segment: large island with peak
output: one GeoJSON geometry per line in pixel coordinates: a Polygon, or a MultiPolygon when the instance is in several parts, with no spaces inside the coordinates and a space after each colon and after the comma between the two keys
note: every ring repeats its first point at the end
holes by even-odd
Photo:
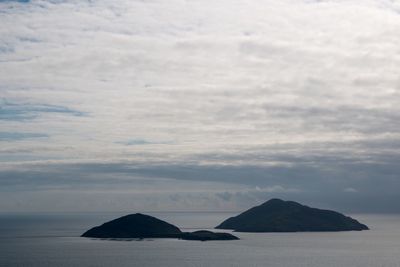
{"type": "Polygon", "coordinates": [[[216,227],[216,229],[229,229],[238,232],[291,232],[324,231],[355,231],[368,230],[367,226],[350,217],[344,215],[335,211],[312,208],[293,201],[285,201],[278,199],[271,199],[263,204],[252,208],[234,217],[229,218],[216,227]]]}

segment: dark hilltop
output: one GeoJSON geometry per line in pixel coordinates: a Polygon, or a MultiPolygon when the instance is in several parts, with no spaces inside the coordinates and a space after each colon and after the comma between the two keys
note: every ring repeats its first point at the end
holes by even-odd
{"type": "Polygon", "coordinates": [[[163,221],[151,216],[138,213],[136,214],[130,214],[105,223],[99,226],[93,228],[85,232],[81,237],[109,238],[177,238],[182,234],[181,230],[177,227],[164,221],[163,221]]]}
{"type": "Polygon", "coordinates": [[[107,239],[132,239],[155,238],[175,238],[187,240],[198,240],[202,241],[219,240],[237,240],[238,238],[228,233],[216,233],[203,230],[190,233],[188,232],[182,232],[178,227],[151,216],[138,213],[136,214],[127,215],[105,223],[99,226],[93,228],[85,232],[82,237],[100,238],[107,239]]]}
{"type": "Polygon", "coordinates": [[[271,199],[263,204],[252,208],[244,212],[237,216],[229,218],[216,227],[216,229],[229,229],[238,232],[280,232],[333,231],[354,231],[369,230],[367,226],[350,217],[344,215],[335,211],[318,209],[305,206],[293,201],[285,201],[278,199],[271,199]]]}

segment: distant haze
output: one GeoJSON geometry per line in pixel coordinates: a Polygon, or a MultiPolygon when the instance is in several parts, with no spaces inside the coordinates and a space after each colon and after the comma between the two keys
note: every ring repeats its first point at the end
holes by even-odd
{"type": "Polygon", "coordinates": [[[275,197],[299,201],[316,207],[336,209],[345,212],[400,212],[400,0],[173,0],[169,1],[109,0],[52,0],[8,1],[0,0],[0,212],[21,211],[89,211],[242,210],[275,197]]]}

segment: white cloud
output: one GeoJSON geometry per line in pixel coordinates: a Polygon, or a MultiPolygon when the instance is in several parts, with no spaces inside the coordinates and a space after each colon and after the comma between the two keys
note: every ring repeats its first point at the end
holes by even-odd
{"type": "Polygon", "coordinates": [[[348,187],[343,190],[343,191],[347,193],[356,193],[359,191],[357,190],[356,189],[351,187],[348,187]]]}
{"type": "MultiPolygon", "coordinates": [[[[400,2],[387,0],[293,1],[254,0],[214,1],[133,1],[129,0],[107,1],[55,1],[33,0],[28,3],[2,2],[0,17],[0,90],[2,101],[33,107],[54,106],[78,113],[42,112],[29,119],[7,119],[0,113],[1,132],[42,133],[50,136],[44,140],[19,140],[15,142],[1,142],[0,161],[19,166],[26,161],[57,162],[129,162],[133,164],[161,162],[170,164],[284,166],[289,169],[300,164],[331,173],[335,167],[338,173],[345,172],[330,161],[366,163],[385,161],[389,154],[398,157],[400,100],[398,71],[400,66],[400,2]],[[122,145],[130,140],[145,140],[147,145],[122,145]]],[[[352,169],[347,167],[348,179],[352,179],[352,169]]],[[[262,187],[275,186],[266,182],[262,187]]]]}

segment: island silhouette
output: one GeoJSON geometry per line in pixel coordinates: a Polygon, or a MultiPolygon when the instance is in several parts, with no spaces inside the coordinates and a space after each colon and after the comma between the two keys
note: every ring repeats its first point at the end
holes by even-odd
{"type": "Polygon", "coordinates": [[[109,239],[132,239],[155,238],[175,238],[187,240],[198,240],[202,241],[219,240],[235,240],[240,239],[233,235],[228,233],[217,233],[203,230],[192,232],[183,232],[177,227],[160,219],[147,215],[139,213],[134,214],[130,214],[105,223],[89,230],[82,234],[82,237],[100,238],[109,239]]]}
{"type": "Polygon", "coordinates": [[[344,231],[355,231],[368,230],[369,228],[365,225],[352,218],[331,210],[325,210],[309,207],[293,201],[286,201],[279,199],[272,199],[262,204],[252,208],[234,217],[229,218],[216,227],[216,229],[228,229],[237,232],[309,232],[344,231]]]}
{"type": "MultiPolygon", "coordinates": [[[[355,231],[370,230],[367,226],[350,217],[344,215],[335,211],[312,208],[293,201],[286,201],[279,199],[272,199],[262,204],[252,208],[234,217],[229,218],[216,227],[216,229],[234,230],[236,232],[316,232],[339,231],[355,231]]],[[[137,213],[124,216],[105,223],[99,226],[94,227],[82,234],[82,237],[109,239],[132,239],[155,238],[174,238],[188,240],[199,240],[203,241],[216,240],[237,240],[239,238],[229,233],[221,233],[204,230],[192,232],[183,232],[176,226],[152,216],[137,213]]]]}

